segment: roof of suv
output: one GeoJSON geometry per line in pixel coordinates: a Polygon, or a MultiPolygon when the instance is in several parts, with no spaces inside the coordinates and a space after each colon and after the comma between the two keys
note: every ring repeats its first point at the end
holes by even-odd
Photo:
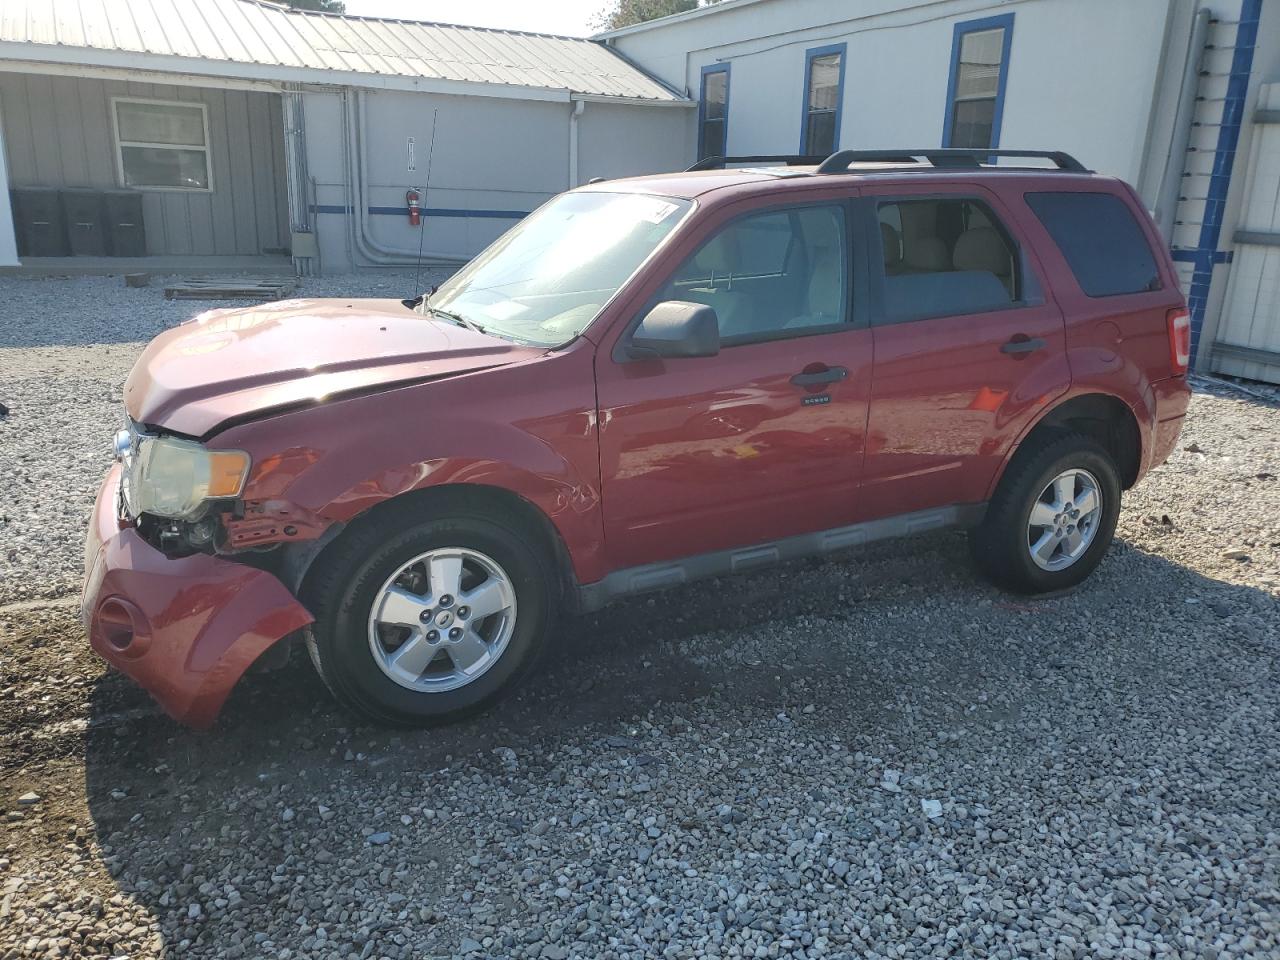
{"type": "Polygon", "coordinates": [[[1056,182],[1104,179],[1065,154],[1048,152],[991,151],[992,155],[1033,157],[1050,161],[1052,165],[995,164],[987,162],[988,151],[944,150],[926,151],[841,151],[827,158],[773,157],[709,158],[684,171],[594,182],[583,189],[650,193],[692,200],[718,190],[736,187],[735,193],[774,192],[779,190],[813,188],[815,180],[859,181],[870,179],[943,181],[953,179],[973,180],[974,176],[1000,178],[1016,175],[1050,179],[1056,182]],[[748,163],[740,167],[728,167],[733,163],[748,163]],[[921,163],[915,157],[923,157],[929,162],[921,163]]]}

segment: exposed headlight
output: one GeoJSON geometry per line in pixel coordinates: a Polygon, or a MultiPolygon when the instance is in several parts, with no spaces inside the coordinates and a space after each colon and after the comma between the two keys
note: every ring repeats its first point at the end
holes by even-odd
{"type": "Polygon", "coordinates": [[[194,519],[199,518],[207,501],[238,497],[242,491],[250,469],[250,456],[242,451],[208,450],[198,443],[166,437],[134,436],[127,442],[117,438],[116,450],[123,467],[122,491],[127,513],[135,518],[143,513],[170,519],[194,519]]]}

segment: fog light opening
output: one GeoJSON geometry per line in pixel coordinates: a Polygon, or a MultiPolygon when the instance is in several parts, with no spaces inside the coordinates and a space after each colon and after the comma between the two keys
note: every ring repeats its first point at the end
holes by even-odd
{"type": "Polygon", "coordinates": [[[135,632],[132,616],[124,604],[114,600],[108,600],[101,605],[98,614],[99,630],[104,641],[119,652],[125,652],[133,643],[135,632]]]}

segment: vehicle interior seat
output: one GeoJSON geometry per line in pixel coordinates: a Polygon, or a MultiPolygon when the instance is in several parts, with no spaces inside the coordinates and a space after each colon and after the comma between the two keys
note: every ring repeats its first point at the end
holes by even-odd
{"type": "Polygon", "coordinates": [[[1000,232],[988,225],[967,230],[958,237],[952,256],[954,269],[962,271],[985,271],[995,275],[1012,297],[1014,293],[1013,266],[1008,246],[1000,232]]]}
{"type": "Polygon", "coordinates": [[[948,271],[952,270],[952,259],[943,240],[937,236],[927,235],[913,238],[903,245],[903,273],[930,273],[948,271]]]}
{"type": "Polygon", "coordinates": [[[814,210],[800,214],[800,228],[805,244],[809,265],[808,280],[805,292],[807,312],[786,321],[786,328],[827,325],[840,322],[842,318],[844,273],[841,262],[841,222],[828,210],[814,210]]]}
{"type": "Polygon", "coordinates": [[[755,311],[752,299],[745,293],[733,289],[733,276],[741,273],[735,231],[727,230],[714,237],[695,254],[691,264],[696,281],[678,296],[710,306],[716,311],[720,337],[730,337],[753,332],[755,311]]]}
{"type": "Polygon", "coordinates": [[[902,271],[903,257],[901,238],[899,231],[890,224],[880,221],[880,228],[885,272],[889,275],[897,274],[902,271]]]}

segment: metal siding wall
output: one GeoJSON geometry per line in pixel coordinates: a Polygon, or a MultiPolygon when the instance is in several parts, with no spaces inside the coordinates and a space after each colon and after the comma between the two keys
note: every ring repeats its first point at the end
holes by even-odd
{"type": "MultiPolygon", "coordinates": [[[[479,252],[527,213],[567,187],[569,104],[478,97],[440,96],[398,92],[379,92],[366,95],[369,205],[375,212],[370,218],[370,234],[375,241],[391,248],[414,250],[421,241],[424,248],[469,257],[479,252]],[[433,115],[438,110],[434,156],[430,161],[430,184],[424,195],[424,228],[409,226],[404,195],[409,187],[423,188],[427,176],[433,115]],[[406,137],[416,138],[416,172],[407,171],[406,137]]],[[[308,127],[310,158],[321,152],[339,152],[336,144],[322,140],[308,127]]],[[[324,214],[320,229],[344,228],[336,214],[324,214]]]]}
{"type": "Polygon", "coordinates": [[[212,193],[142,191],[148,253],[154,255],[257,255],[267,250],[287,248],[289,240],[280,97],[266,93],[0,72],[0,96],[6,127],[6,145],[12,186],[76,186],[108,189],[118,186],[111,97],[122,96],[204,103],[208,109],[212,187],[212,193]]]}
{"type": "Polygon", "coordinates": [[[7,186],[9,182],[7,156],[7,150],[5,146],[7,121],[4,112],[2,103],[0,103],[0,266],[12,266],[18,263],[15,232],[13,228],[12,214],[7,186]]]}
{"type": "MultiPolygon", "coordinates": [[[[365,97],[368,134],[370,232],[380,244],[412,252],[421,240],[424,250],[472,257],[547,199],[566,189],[569,164],[568,152],[570,104],[397,92],[370,93],[365,97]],[[434,153],[421,231],[407,224],[405,189],[423,186],[427,176],[433,113],[439,110],[434,153]],[[416,172],[407,171],[406,137],[416,139],[416,172]]],[[[682,166],[694,132],[690,109],[588,102],[579,120],[579,180],[665,171],[682,166]]],[[[344,152],[346,131],[338,94],[309,90],[303,95],[309,172],[315,180],[315,222],[324,274],[352,270],[351,227],[344,152]]]]}
{"type": "Polygon", "coordinates": [[[1058,0],[1010,5],[996,0],[953,0],[945,4],[920,0],[778,0],[715,12],[620,37],[613,41],[618,51],[696,98],[701,68],[714,63],[732,63],[727,149],[730,153],[793,153],[801,139],[798,103],[802,102],[807,49],[845,43],[847,52],[838,146],[848,148],[922,147],[941,144],[955,23],[1017,11],[1009,56],[1000,140],[1005,147],[1066,149],[1094,169],[1132,181],[1138,180],[1160,53],[1163,21],[1170,0],[1058,0]]]}
{"type": "Polygon", "coordinates": [[[688,164],[687,157],[691,149],[697,149],[692,139],[696,134],[692,118],[696,111],[682,108],[622,106],[592,102],[587,104],[579,120],[579,182],[584,183],[594,177],[614,178],[683,169],[688,164]]]}
{"type": "MultiPolygon", "coordinates": [[[[1235,356],[1220,350],[1219,344],[1275,353],[1280,361],[1280,246],[1237,242],[1217,334],[1212,363],[1213,371],[1280,384],[1280,362],[1269,363],[1235,356]]],[[[1265,124],[1254,127],[1245,191],[1244,213],[1238,228],[1243,231],[1280,235],[1280,124],[1265,124]]],[[[1280,110],[1280,82],[1262,86],[1258,100],[1258,108],[1280,110]]]]}

